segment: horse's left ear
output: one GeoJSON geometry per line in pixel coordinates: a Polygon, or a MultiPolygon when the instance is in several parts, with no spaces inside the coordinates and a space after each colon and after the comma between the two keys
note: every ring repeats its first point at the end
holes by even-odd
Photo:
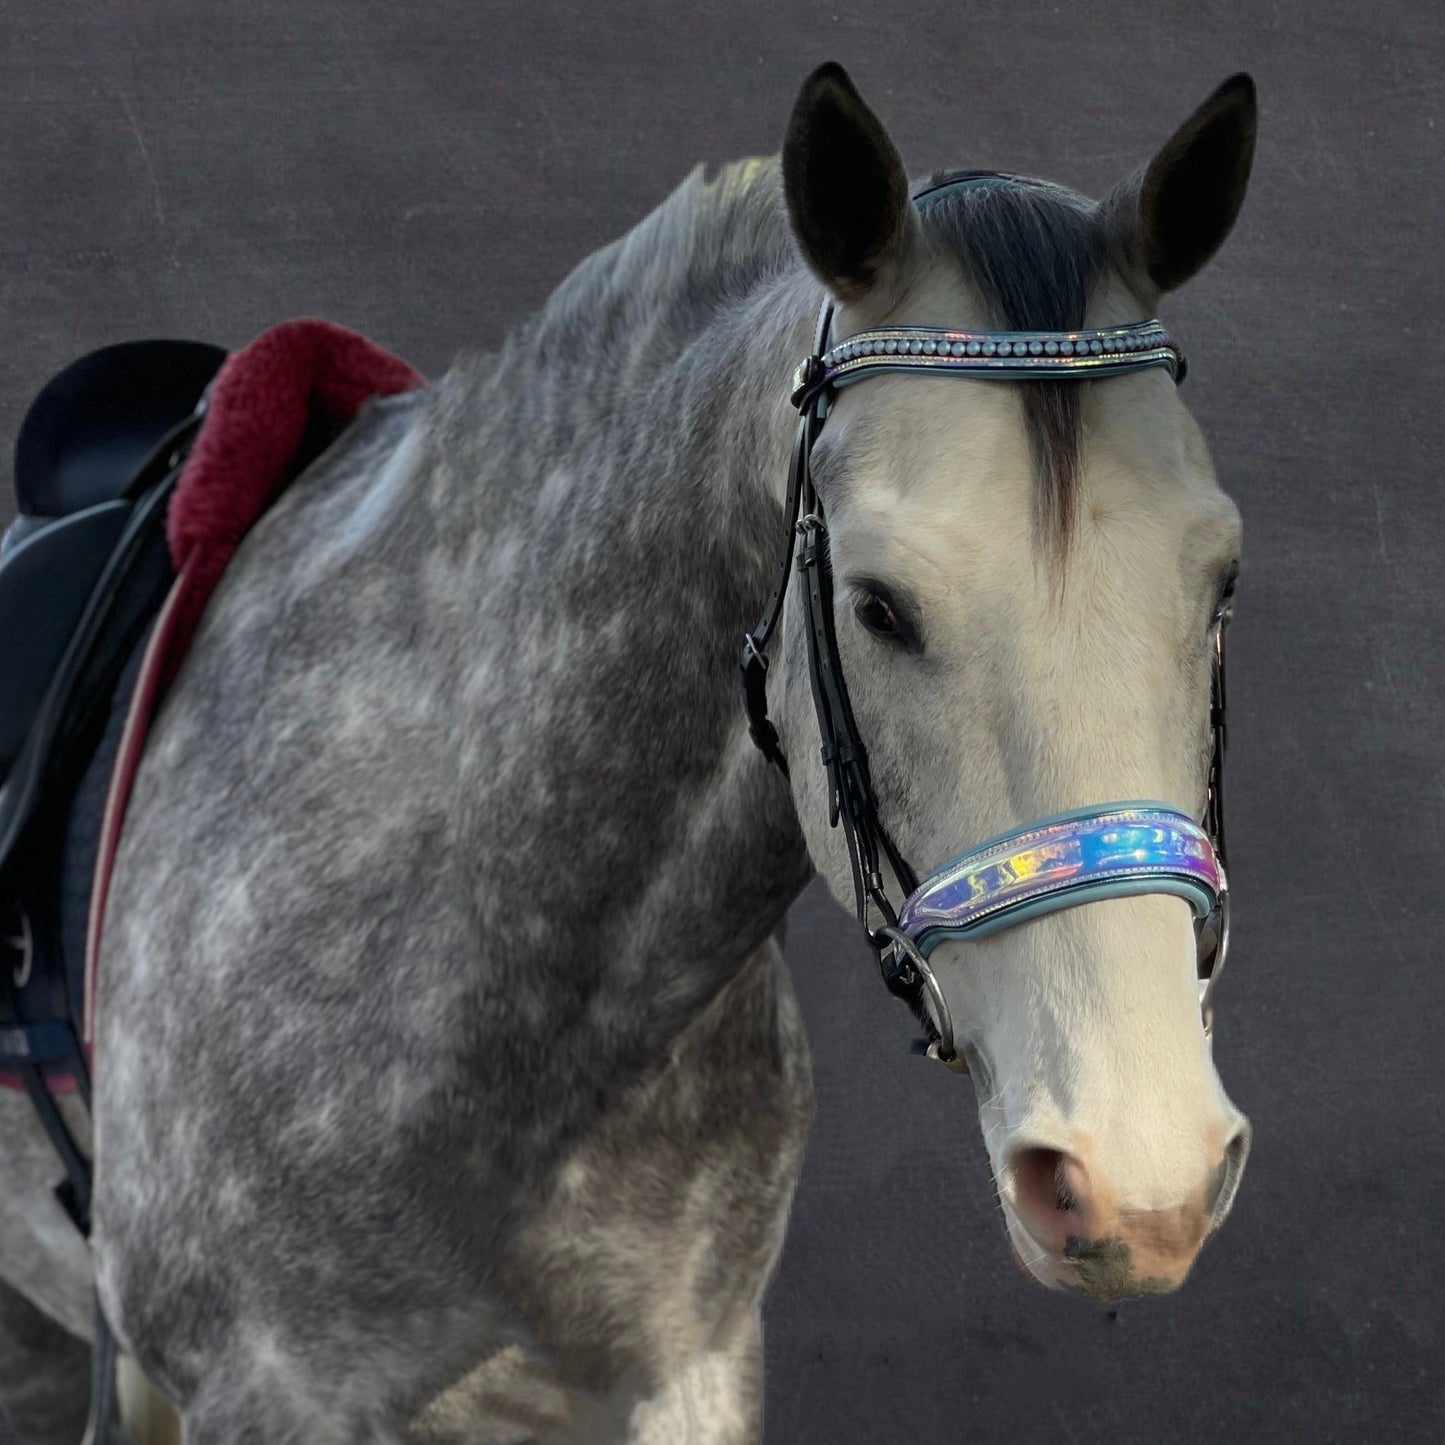
{"type": "Polygon", "coordinates": [[[1103,203],[1104,222],[1125,266],[1159,293],[1174,289],[1193,277],[1227,237],[1238,215],[1248,183],[1255,146],[1257,113],[1255,86],[1250,76],[1241,72],[1224,81],[1179,128],[1148,165],[1115,188],[1103,203]]]}
{"type": "Polygon", "coordinates": [[[832,62],[820,66],[805,80],[791,115],[782,154],[782,170],[789,217],[799,246],[811,269],[839,301],[857,301],[876,289],[895,285],[901,276],[905,258],[919,229],[902,160],[885,128],[861,98],[844,67],[832,62]]]}

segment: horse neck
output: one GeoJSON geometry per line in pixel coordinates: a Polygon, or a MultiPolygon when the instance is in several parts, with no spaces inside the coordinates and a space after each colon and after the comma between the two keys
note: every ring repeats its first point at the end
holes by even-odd
{"type": "Polygon", "coordinates": [[[451,573],[443,590],[457,632],[459,714],[468,720],[459,793],[490,799],[475,817],[525,816],[506,868],[546,880],[556,896],[543,919],[532,898],[495,889],[495,824],[480,827],[469,843],[478,861],[479,906],[504,938],[538,938],[536,967],[607,993],[612,986],[659,1001],[639,1050],[651,1054],[717,992],[780,919],[811,873],[789,789],[748,740],[738,665],[742,639],[769,599],[786,539],[782,500],[795,418],[786,399],[791,370],[807,346],[818,295],[800,272],[775,266],[731,301],[709,303],[701,317],[659,306],[645,325],[621,329],[604,314],[583,344],[544,323],[519,336],[463,400],[467,453],[434,477],[458,514],[457,535],[481,538],[485,553],[451,573]],[[538,797],[567,799],[567,808],[537,808],[538,797]],[[516,788],[497,784],[499,760],[516,788]]]}
{"type": "Polygon", "coordinates": [[[734,309],[718,316],[697,336],[681,374],[674,419],[690,476],[701,479],[709,509],[728,533],[726,541],[736,547],[739,581],[746,577],[754,590],[754,614],[760,611],[775,585],[787,524],[782,511],[798,417],[787,400],[794,368],[811,346],[820,294],[791,274],[763,288],[734,309]]]}
{"type": "Polygon", "coordinates": [[[665,692],[681,686],[695,701],[700,688],[717,726],[707,731],[712,781],[699,805],[746,822],[733,836],[734,846],[795,861],[773,874],[777,887],[759,890],[757,879],[741,887],[736,907],[762,910],[759,922],[771,928],[811,872],[789,790],[748,738],[738,663],[744,633],[755,626],[777,583],[782,553],[789,543],[783,502],[798,417],[787,399],[793,369],[810,346],[822,292],[798,266],[764,281],[734,304],[714,313],[690,340],[653,393],[641,423],[656,448],[640,507],[655,519],[647,563],[664,582],[658,607],[673,610],[673,647],[656,649],[648,685],[665,692]],[[679,659],[684,650],[697,666],[690,683],[679,659]]]}

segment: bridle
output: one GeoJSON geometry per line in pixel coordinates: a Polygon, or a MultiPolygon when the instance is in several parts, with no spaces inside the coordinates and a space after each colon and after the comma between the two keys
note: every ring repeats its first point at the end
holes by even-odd
{"type": "MultiPolygon", "coordinates": [[[[788,766],[766,708],[767,649],[795,569],[803,602],[811,684],[829,787],[830,826],[842,826],[849,853],[857,916],[889,990],[909,1004],[927,1034],[925,1052],[961,1070],[950,1011],[928,960],[932,948],[945,938],[978,938],[1048,912],[1112,896],[1167,892],[1189,901],[1195,917],[1200,1005],[1206,1037],[1212,1032],[1212,996],[1227,953],[1230,914],[1223,820],[1223,768],[1226,739],[1224,634],[1232,611],[1232,580],[1212,618],[1211,757],[1203,823],[1161,802],[1120,801],[1045,818],[980,844],[942,865],[920,882],[880,818],[865,748],[852,709],[836,640],[827,524],[811,471],[811,453],[837,389],[883,374],[901,372],[1011,381],[1102,378],[1162,365],[1178,385],[1186,372],[1183,355],[1158,320],[1068,332],[971,331],[907,325],[866,330],[830,345],[833,304],[824,300],[811,353],[795,372],[790,401],[801,412],[791,459],[785,510],[788,530],[779,580],[767,610],[743,644],[742,669],[750,737],[786,777],[788,766]],[[884,858],[907,895],[896,911],[888,897],[881,866],[884,858]]],[[[913,197],[919,207],[954,189],[984,184],[1034,184],[1015,177],[977,172],[951,176],[913,197]]]]}

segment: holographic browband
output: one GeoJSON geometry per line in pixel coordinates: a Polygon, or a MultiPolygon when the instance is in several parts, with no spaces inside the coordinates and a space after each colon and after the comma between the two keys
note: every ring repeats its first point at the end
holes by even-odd
{"type": "Polygon", "coordinates": [[[904,902],[897,924],[925,956],[943,938],[976,938],[1048,912],[1114,896],[1167,892],[1187,900],[1201,921],[1213,911],[1220,897],[1221,871],[1207,832],[1186,814],[1154,802],[1125,802],[1064,814],[989,840],[937,869],[904,902]]]}
{"type": "Polygon", "coordinates": [[[820,392],[887,371],[928,372],[1005,380],[1056,378],[1080,380],[1102,374],[1114,375],[1155,366],[1165,367],[1176,382],[1182,381],[1187,366],[1181,351],[1157,318],[1121,326],[1065,332],[999,331],[978,332],[919,326],[895,326],[857,333],[800,365],[793,376],[792,405],[801,408],[820,392]]]}

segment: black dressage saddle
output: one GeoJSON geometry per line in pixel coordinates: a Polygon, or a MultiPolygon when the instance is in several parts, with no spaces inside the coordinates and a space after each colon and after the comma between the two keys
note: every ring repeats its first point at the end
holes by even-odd
{"type": "Polygon", "coordinates": [[[111,705],[136,667],[152,622],[173,580],[164,532],[166,505],[199,420],[198,406],[227,353],[221,347],[191,341],[145,340],[107,347],[84,356],[53,377],[32,403],[16,440],[15,481],[19,515],[0,543],[0,1069],[19,1073],[32,1094],[42,1072],[62,1071],[88,1087],[79,1039],[84,916],[89,879],[75,857],[74,837],[83,837],[93,859],[108,776],[102,753],[115,754],[121,728],[111,705]],[[84,805],[86,827],[76,828],[74,813],[84,805]]]}

